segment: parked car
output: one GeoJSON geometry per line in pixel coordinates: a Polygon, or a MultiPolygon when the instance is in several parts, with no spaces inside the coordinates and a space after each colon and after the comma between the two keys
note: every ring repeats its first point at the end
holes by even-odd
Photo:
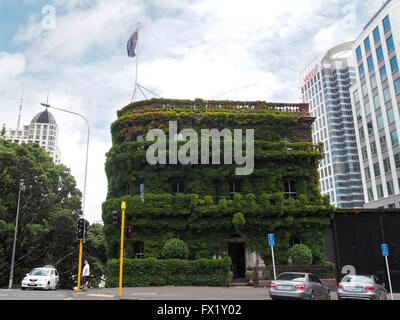
{"type": "Polygon", "coordinates": [[[270,284],[269,293],[272,299],[299,299],[308,300],[321,299],[330,300],[330,292],[329,288],[325,285],[314,275],[310,273],[292,272],[287,272],[279,275],[276,280],[272,281],[270,284]]]}
{"type": "Polygon", "coordinates": [[[339,283],[337,292],[339,300],[344,299],[353,299],[376,300],[387,300],[387,291],[385,288],[385,284],[380,281],[376,276],[372,275],[345,275],[339,283]]]}
{"type": "Polygon", "coordinates": [[[26,275],[22,281],[21,288],[23,291],[27,288],[38,288],[48,290],[52,289],[56,290],[58,288],[59,276],[58,271],[54,267],[50,266],[43,266],[45,267],[36,268],[26,275]]]}

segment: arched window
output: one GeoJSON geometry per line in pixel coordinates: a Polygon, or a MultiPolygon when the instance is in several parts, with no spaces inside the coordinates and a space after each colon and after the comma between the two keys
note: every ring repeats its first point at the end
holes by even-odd
{"type": "Polygon", "coordinates": [[[297,244],[301,244],[301,240],[297,237],[296,236],[292,236],[289,241],[290,248],[291,247],[292,247],[297,244]]]}
{"type": "Polygon", "coordinates": [[[172,193],[183,193],[184,191],[184,183],[181,181],[175,181],[174,183],[173,181],[172,188],[172,193]]]}

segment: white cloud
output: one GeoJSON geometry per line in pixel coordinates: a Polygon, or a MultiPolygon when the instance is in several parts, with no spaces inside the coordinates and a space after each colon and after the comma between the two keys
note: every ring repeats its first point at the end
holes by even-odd
{"type": "Polygon", "coordinates": [[[0,52],[0,92],[2,87],[4,88],[12,81],[24,71],[26,62],[24,57],[21,53],[11,54],[4,52],[0,52]]]}

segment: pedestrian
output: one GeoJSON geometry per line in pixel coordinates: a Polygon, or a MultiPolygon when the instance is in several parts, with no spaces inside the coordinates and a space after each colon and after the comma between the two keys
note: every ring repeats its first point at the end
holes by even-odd
{"type": "Polygon", "coordinates": [[[84,260],[84,267],[82,271],[82,277],[83,287],[83,291],[87,291],[88,289],[88,282],[90,270],[90,267],[87,260],[84,260]]]}

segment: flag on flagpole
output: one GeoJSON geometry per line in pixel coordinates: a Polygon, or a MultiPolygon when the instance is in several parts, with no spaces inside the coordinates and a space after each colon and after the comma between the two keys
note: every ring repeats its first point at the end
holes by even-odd
{"type": "Polygon", "coordinates": [[[135,52],[136,44],[138,40],[138,28],[137,28],[128,41],[127,46],[127,50],[129,58],[130,57],[134,57],[136,56],[135,52]]]}

